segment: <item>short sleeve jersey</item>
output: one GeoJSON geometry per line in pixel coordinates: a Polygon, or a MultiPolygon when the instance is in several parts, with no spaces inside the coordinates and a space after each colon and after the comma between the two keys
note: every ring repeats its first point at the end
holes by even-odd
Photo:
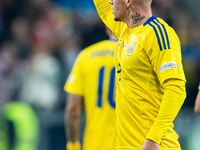
{"type": "Polygon", "coordinates": [[[84,106],[86,117],[86,122],[83,141],[83,150],[109,150],[113,136],[115,125],[115,79],[114,54],[115,47],[117,43],[117,41],[106,40],[90,46],[82,51],[78,56],[71,72],[64,87],[67,92],[75,94],[80,95],[84,98],[84,106]]]}

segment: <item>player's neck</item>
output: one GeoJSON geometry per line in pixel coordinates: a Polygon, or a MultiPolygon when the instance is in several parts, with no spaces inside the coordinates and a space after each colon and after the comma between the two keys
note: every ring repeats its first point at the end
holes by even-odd
{"type": "Polygon", "coordinates": [[[152,15],[151,11],[144,11],[138,10],[134,10],[130,12],[129,18],[126,23],[127,23],[127,25],[130,29],[133,28],[134,28],[143,24],[149,19],[152,15]]]}

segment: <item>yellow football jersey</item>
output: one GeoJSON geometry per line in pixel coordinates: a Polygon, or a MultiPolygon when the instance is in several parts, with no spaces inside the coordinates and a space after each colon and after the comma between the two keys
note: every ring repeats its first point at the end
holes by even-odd
{"type": "MultiPolygon", "coordinates": [[[[120,150],[140,150],[146,138],[153,139],[159,144],[160,150],[181,150],[178,140],[178,136],[173,129],[173,122],[169,122],[170,125],[159,124],[161,121],[166,122],[166,119],[175,117],[170,114],[166,114],[166,118],[164,117],[157,118],[158,113],[160,108],[164,93],[163,86],[164,82],[170,79],[176,79],[184,83],[186,82],[182,64],[182,59],[179,39],[173,29],[169,26],[161,19],[153,16],[146,21],[146,23],[135,28],[129,29],[125,23],[114,21],[111,6],[108,0],[94,0],[95,5],[99,15],[103,21],[113,32],[119,39],[115,54],[116,78],[117,91],[116,92],[116,127],[115,136],[113,140],[113,148],[120,150]]],[[[171,101],[178,107],[176,110],[167,109],[172,112],[180,109],[176,102],[171,101]]],[[[180,97],[184,100],[184,95],[180,97]]],[[[182,100],[180,102],[182,105],[182,100]]]]}
{"type": "Polygon", "coordinates": [[[83,150],[106,150],[110,149],[111,141],[113,137],[115,125],[115,98],[115,77],[114,56],[114,52],[117,41],[106,40],[90,46],[82,51],[78,56],[72,70],[64,87],[67,92],[80,95],[84,97],[84,102],[86,118],[86,122],[83,140],[83,150]]]}
{"type": "Polygon", "coordinates": [[[200,83],[198,89],[200,90],[200,83]]]}

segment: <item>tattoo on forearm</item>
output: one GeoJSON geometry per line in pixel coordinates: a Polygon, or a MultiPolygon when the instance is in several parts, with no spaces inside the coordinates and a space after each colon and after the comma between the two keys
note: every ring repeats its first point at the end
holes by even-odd
{"type": "Polygon", "coordinates": [[[78,140],[79,138],[79,133],[80,121],[80,117],[79,115],[77,116],[68,116],[67,121],[67,132],[68,140],[74,142],[78,140]]]}
{"type": "Polygon", "coordinates": [[[143,16],[139,16],[141,15],[136,12],[136,14],[135,15],[131,15],[130,17],[131,21],[132,19],[134,24],[135,24],[139,21],[140,21],[145,18],[147,17],[143,16]]]}

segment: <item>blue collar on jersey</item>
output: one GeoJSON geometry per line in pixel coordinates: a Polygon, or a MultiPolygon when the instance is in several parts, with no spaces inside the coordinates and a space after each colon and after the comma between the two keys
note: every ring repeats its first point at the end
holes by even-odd
{"type": "Polygon", "coordinates": [[[143,25],[144,26],[148,24],[155,19],[156,19],[158,18],[154,15],[148,19],[143,25]]]}

